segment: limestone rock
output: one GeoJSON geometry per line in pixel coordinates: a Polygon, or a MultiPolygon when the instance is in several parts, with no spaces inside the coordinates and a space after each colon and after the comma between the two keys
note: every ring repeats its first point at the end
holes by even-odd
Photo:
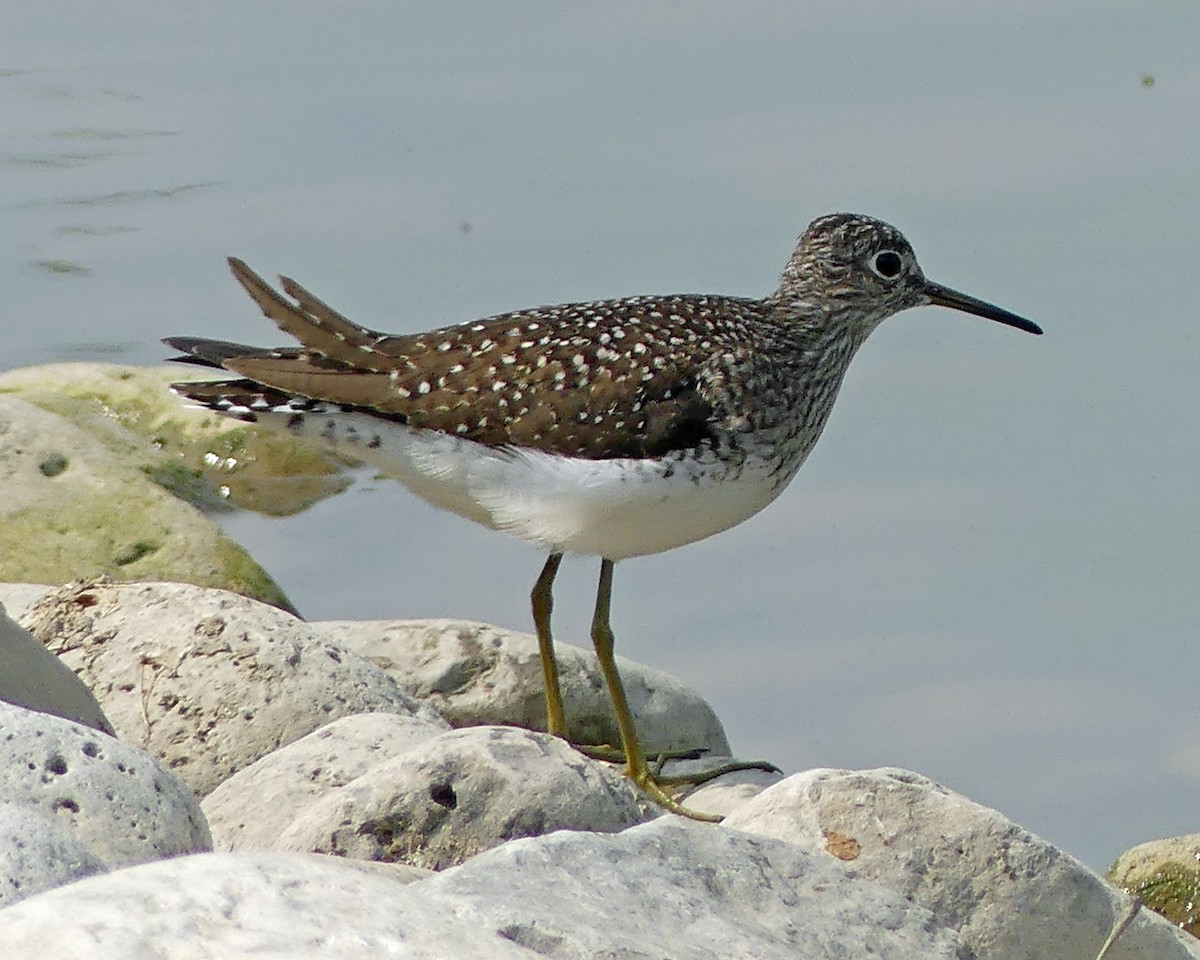
{"type": "MultiPolygon", "coordinates": [[[[1128,912],[1132,901],[1082,864],[999,814],[913,772],[887,768],[867,771],[815,770],[791,776],[735,809],[723,826],[785,840],[824,856],[829,864],[839,864],[855,876],[878,882],[931,911],[945,925],[957,931],[975,956],[992,960],[1094,960],[1110,931],[1128,912]]],[[[1200,946],[1157,916],[1142,909],[1109,954],[1110,960],[1180,960],[1200,957],[1200,946]]]]}
{"type": "Polygon", "coordinates": [[[273,850],[282,832],[315,802],[335,793],[379,765],[416,748],[449,729],[448,723],[384,712],[346,715],[267,755],[229,777],[204,799],[202,806],[211,828],[216,850],[273,850]],[[271,797],[274,802],[264,807],[260,798],[271,797]]]}
{"type": "Polygon", "coordinates": [[[90,691],[69,668],[8,616],[4,606],[0,603],[0,701],[58,716],[109,734],[114,730],[90,691]]]}
{"type": "MultiPolygon", "coordinates": [[[[201,513],[154,483],[143,470],[142,449],[153,451],[150,442],[125,437],[121,452],[64,418],[11,396],[0,395],[0,533],[0,580],[60,583],[77,578],[105,576],[118,580],[173,579],[229,588],[287,608],[289,602],[268,575],[201,513]]],[[[7,383],[12,374],[0,378],[0,384],[7,383]]],[[[97,411],[97,422],[107,423],[97,411]]]]}
{"type": "Polygon", "coordinates": [[[658,815],[641,798],[631,782],[605,764],[590,760],[556,737],[509,727],[473,727],[445,733],[374,766],[355,780],[321,798],[297,815],[276,841],[279,849],[318,852],[439,869],[462,862],[483,851],[516,838],[542,835],[557,830],[616,831],[658,815]]]}
{"type": "Polygon", "coordinates": [[[959,957],[959,941],[927,912],[875,884],[852,879],[793,846],[664,815],[657,820],[610,837],[563,832],[533,841],[515,842],[424,882],[421,887],[465,899],[496,931],[539,956],[574,957],[770,958],[775,957],[959,957]]]}
{"type": "Polygon", "coordinates": [[[37,893],[105,870],[104,864],[62,823],[51,814],[45,814],[27,805],[4,801],[0,803],[0,908],[37,893]]]}
{"type": "Polygon", "coordinates": [[[1151,909],[1194,936],[1200,937],[1200,832],[1188,835],[1152,841],[1135,846],[1121,855],[1105,875],[1107,879],[1130,894],[1137,896],[1151,909]]]}
{"type": "Polygon", "coordinates": [[[365,862],[278,852],[204,854],[123,870],[31,897],[0,913],[0,955],[7,960],[223,960],[329,960],[376,960],[388,956],[413,960],[533,960],[532,955],[489,930],[481,930],[475,918],[458,916],[449,904],[405,899],[405,879],[367,870],[365,862]]]}
{"type": "Polygon", "coordinates": [[[141,751],[107,735],[54,716],[0,702],[0,799],[40,813],[68,829],[98,860],[111,867],[133,864],[161,857],[211,849],[211,837],[197,800],[185,784],[141,751]]]}
{"type": "Polygon", "coordinates": [[[0,393],[6,393],[66,419],[105,446],[113,458],[133,466],[167,490],[206,511],[232,506],[270,515],[290,515],[347,488],[352,481],[344,469],[349,460],[273,429],[225,417],[189,405],[169,390],[169,383],[212,376],[196,367],[174,364],[153,368],[94,363],[58,363],[12,370],[0,375],[0,393]]]}
{"type": "Polygon", "coordinates": [[[785,843],[667,818],[613,835],[564,832],[512,842],[431,878],[405,884],[331,858],[326,862],[275,853],[202,855],[147,865],[87,880],[28,899],[0,913],[0,955],[9,960],[180,957],[203,960],[227,957],[362,960],[398,955],[415,960],[532,960],[536,958],[661,957],[683,960],[886,957],[890,960],[961,960],[961,944],[926,911],[878,885],[849,878],[843,871],[785,843]]]}
{"type": "MultiPolygon", "coordinates": [[[[502,724],[545,731],[543,683],[536,637],[481,623],[449,620],[322,622],[313,625],[332,639],[383,667],[414,695],[426,701],[457,727],[485,724],[502,724]]],[[[728,741],[715,713],[701,697],[673,676],[618,656],[617,661],[644,748],[649,751],[701,748],[721,757],[731,753],[728,741]]],[[[608,695],[593,652],[556,641],[563,698],[572,740],[578,743],[615,745],[620,743],[608,695]]]]}
{"type": "Polygon", "coordinates": [[[430,710],[404,693],[390,677],[371,663],[339,647],[290,614],[235,594],[183,584],[74,584],[46,596],[29,611],[24,621],[30,632],[74,669],[97,696],[118,733],[161,760],[203,797],[232,773],[342,715],[379,710],[439,720],[430,710]]]}

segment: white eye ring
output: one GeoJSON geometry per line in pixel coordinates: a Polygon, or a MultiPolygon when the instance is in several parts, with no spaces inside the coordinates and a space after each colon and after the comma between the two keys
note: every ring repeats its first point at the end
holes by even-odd
{"type": "Polygon", "coordinates": [[[888,249],[878,252],[871,257],[868,264],[873,273],[885,280],[894,280],[904,271],[904,257],[895,250],[888,249]]]}

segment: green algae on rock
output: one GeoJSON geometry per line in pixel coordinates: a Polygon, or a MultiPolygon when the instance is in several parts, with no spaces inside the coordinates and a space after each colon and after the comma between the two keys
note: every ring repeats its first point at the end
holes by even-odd
{"type": "Polygon", "coordinates": [[[199,511],[145,476],[136,436],[110,423],[105,437],[10,394],[0,396],[0,517],[0,581],[54,583],[105,576],[121,581],[174,580],[232,590],[291,611],[292,604],[267,573],[199,511]]]}
{"type": "MultiPolygon", "coordinates": [[[[14,370],[0,375],[0,395],[8,394],[67,419],[105,445],[116,458],[139,469],[149,479],[207,513],[232,507],[272,516],[284,516],[300,512],[320,500],[346,489],[352,481],[345,469],[351,462],[280,433],[189,407],[168,390],[169,383],[188,379],[190,371],[179,367],[146,368],[94,363],[60,363],[14,370]]],[[[45,460],[52,470],[58,465],[61,452],[51,451],[45,460]]]]}

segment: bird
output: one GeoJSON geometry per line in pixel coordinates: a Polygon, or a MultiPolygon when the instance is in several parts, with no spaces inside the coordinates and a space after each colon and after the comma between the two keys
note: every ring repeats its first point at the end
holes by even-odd
{"type": "Polygon", "coordinates": [[[617,668],[610,619],[614,566],[619,560],[663,552],[716,535],[750,518],[777,498],[804,463],[827,423],[848,366],[870,333],[885,319],[905,309],[935,304],[1040,335],[1037,323],[926,278],[906,237],[889,223],[861,214],[837,213],[816,218],[805,228],[772,293],[760,299],[720,295],[648,295],[522,309],[418,333],[384,333],[353,323],[286,276],[277,291],[239,259],[229,258],[231,272],[265,315],[299,345],[270,349],[195,337],[164,338],[183,361],[221,370],[224,380],[175,383],[171,388],[192,404],[332,445],[405,484],[418,497],[470,520],[530,541],[548,554],[530,596],[544,682],[548,733],[569,739],[569,726],[560,691],[551,625],[554,581],[564,554],[594,556],[601,562],[590,635],[616,718],[625,774],[654,801],[670,811],[703,820],[720,819],[684,806],[647,761],[617,668]]]}

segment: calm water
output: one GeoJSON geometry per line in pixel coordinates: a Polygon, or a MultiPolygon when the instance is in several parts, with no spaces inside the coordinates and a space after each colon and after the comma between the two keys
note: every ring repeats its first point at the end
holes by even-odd
{"type": "MultiPolygon", "coordinates": [[[[195,333],[271,343],[274,333],[226,275],[222,257],[234,252],[265,272],[285,271],[363,323],[403,332],[532,304],[643,292],[766,292],[808,219],[836,209],[862,210],[894,221],[912,239],[928,275],[1039,320],[1048,332],[1041,340],[930,307],[889,321],[857,359],[823,442],[782,500],[750,523],[706,543],[618,567],[614,619],[621,651],[679,674],[712,699],[742,755],[766,755],[784,767],[901,765],[919,770],[1011,816],[1098,867],[1132,842],[1199,829],[1200,723],[1196,637],[1200,620],[1200,452],[1196,272],[1200,139],[1200,31],[1195,3],[905,4],[638,4],[208,3],[202,19],[172,4],[7,1],[0,15],[0,283],[5,292],[3,367],[70,359],[158,363],[161,334],[195,333]]],[[[536,551],[430,510],[391,485],[367,484],[296,519],[233,518],[228,525],[312,618],[463,616],[527,628],[527,593],[541,563],[536,551]]],[[[583,639],[596,570],[579,560],[559,579],[560,636],[583,639]]]]}

